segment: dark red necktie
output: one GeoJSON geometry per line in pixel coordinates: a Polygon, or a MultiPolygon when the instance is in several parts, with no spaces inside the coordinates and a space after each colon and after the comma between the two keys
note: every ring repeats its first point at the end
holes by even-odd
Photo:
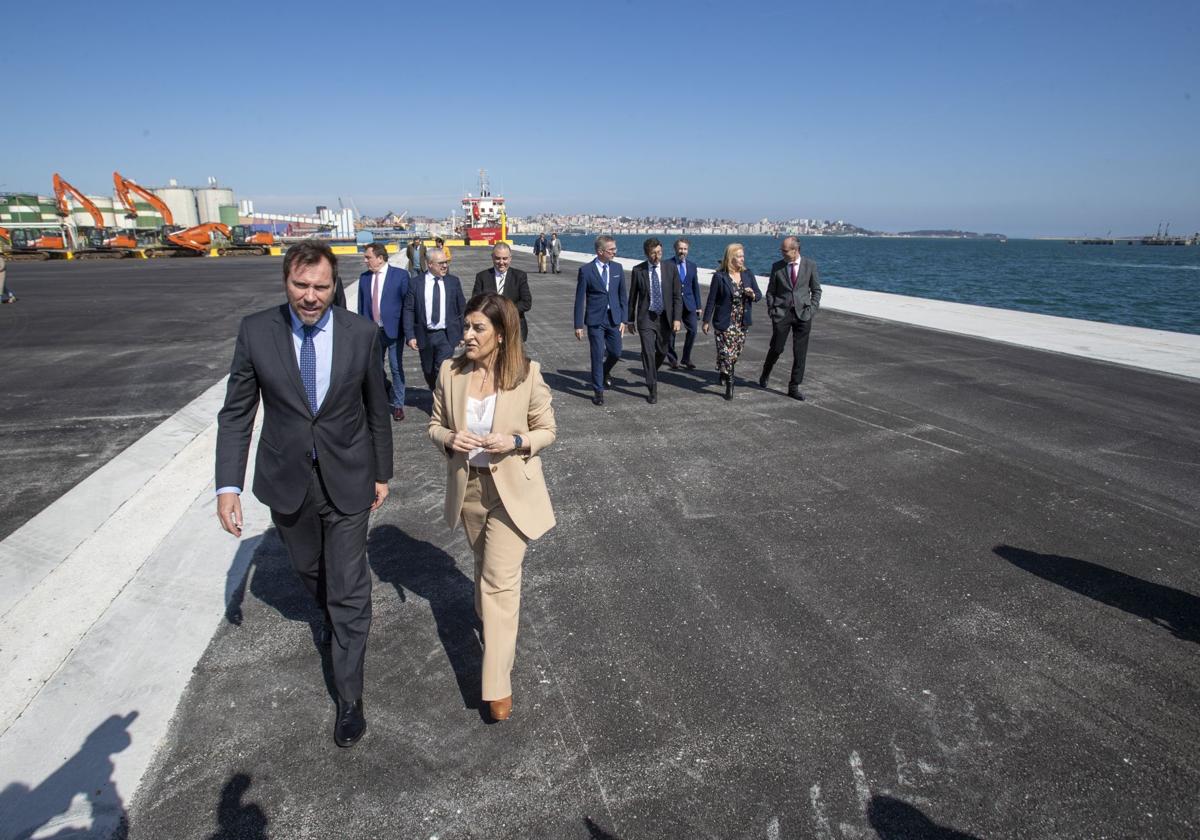
{"type": "Polygon", "coordinates": [[[793,290],[796,286],[797,280],[797,264],[793,263],[790,266],[790,273],[791,283],[793,290]]]}

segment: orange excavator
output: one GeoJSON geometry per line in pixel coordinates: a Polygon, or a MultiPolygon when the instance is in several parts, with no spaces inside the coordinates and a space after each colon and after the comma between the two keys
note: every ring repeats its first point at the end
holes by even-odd
{"type": "Polygon", "coordinates": [[[214,233],[219,233],[226,241],[231,240],[232,234],[228,226],[219,222],[210,222],[166,234],[167,241],[177,247],[193,254],[202,255],[214,247],[212,242],[214,233]]]}
{"type": "Polygon", "coordinates": [[[81,192],[55,173],[53,177],[53,186],[59,215],[66,221],[70,218],[70,210],[66,199],[68,194],[81,204],[91,217],[94,223],[93,228],[80,228],[78,237],[83,247],[77,250],[76,255],[81,258],[98,257],[120,258],[136,254],[137,242],[130,234],[120,231],[111,231],[105,226],[103,217],[98,207],[81,192]]]}
{"type": "Polygon", "coordinates": [[[55,257],[66,257],[70,249],[71,237],[68,227],[62,226],[58,228],[30,227],[13,228],[11,231],[0,226],[0,248],[5,254],[7,259],[14,261],[45,260],[55,257]]]}

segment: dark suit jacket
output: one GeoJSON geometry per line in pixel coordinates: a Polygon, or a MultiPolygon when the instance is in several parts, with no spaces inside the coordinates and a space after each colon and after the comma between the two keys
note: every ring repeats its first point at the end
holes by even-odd
{"type": "Polygon", "coordinates": [[[771,270],[766,295],[767,310],[772,322],[785,318],[789,311],[794,312],[802,320],[810,320],[819,307],[822,289],[820,284],[816,265],[811,259],[801,256],[796,287],[793,292],[787,261],[781,260],[774,263],[771,270]]]}
{"type": "MultiPolygon", "coordinates": [[[[657,322],[652,320],[649,314],[650,292],[650,271],[648,261],[642,261],[631,270],[627,316],[635,328],[657,328],[657,322]]],[[[660,261],[659,271],[663,297],[663,310],[669,322],[681,321],[682,298],[677,269],[674,263],[667,261],[660,261]]]]}
{"type": "MultiPolygon", "coordinates": [[[[403,323],[406,340],[416,339],[420,350],[427,346],[427,326],[428,320],[425,304],[425,274],[421,274],[414,278],[410,277],[409,288],[404,305],[403,323]]],[[[460,279],[450,273],[443,278],[443,289],[445,293],[443,302],[446,328],[446,336],[452,347],[462,341],[463,333],[464,313],[466,304],[460,279]]]]}
{"type": "Polygon", "coordinates": [[[260,397],[265,412],[253,484],[254,495],[272,510],[288,515],[300,508],[308,490],[312,467],[311,451],[316,448],[323,478],[331,501],[342,513],[353,514],[367,509],[374,502],[375,482],[385,482],[392,477],[392,440],[377,328],[370,322],[339,307],[331,307],[333,352],[329,389],[315,417],[311,411],[299,371],[292,335],[289,308],[287,303],[243,318],[237,338],[224,406],[219,413],[216,453],[216,487],[244,487],[250,439],[260,397]]]}
{"type": "MultiPolygon", "coordinates": [[[[732,304],[735,292],[732,280],[726,272],[718,271],[713,274],[703,316],[703,323],[712,323],[715,328],[722,331],[729,329],[731,322],[732,304]]],[[[752,288],[754,292],[753,300],[746,298],[742,326],[750,326],[752,322],[751,317],[752,302],[763,299],[753,272],[747,270],[741,273],[741,280],[744,286],[752,288]]]]}
{"type": "Polygon", "coordinates": [[[343,284],[338,276],[335,280],[335,293],[333,303],[333,305],[345,309],[347,305],[347,301],[343,284]]]}
{"type": "Polygon", "coordinates": [[[581,329],[585,326],[617,326],[626,321],[627,297],[623,267],[614,261],[609,263],[609,288],[606,293],[602,279],[594,260],[580,267],[578,271],[574,310],[574,329],[581,329]]]}
{"type": "MultiPolygon", "coordinates": [[[[406,336],[402,325],[404,301],[409,285],[409,276],[406,270],[388,265],[385,270],[380,306],[382,313],[382,326],[389,339],[404,341],[406,336]]],[[[361,274],[358,289],[358,313],[373,321],[374,273],[366,271],[361,274]]]]}
{"type": "MultiPolygon", "coordinates": [[[[683,301],[683,308],[694,310],[702,309],[700,290],[698,279],[697,265],[694,260],[688,260],[686,264],[686,271],[679,275],[683,301]]],[[[679,262],[677,257],[673,257],[669,260],[678,270],[679,262]]]]}
{"type": "MultiPolygon", "coordinates": [[[[505,287],[503,296],[507,298],[515,304],[521,320],[525,320],[525,313],[531,309],[532,303],[532,298],[527,275],[524,271],[510,266],[505,278],[505,287]]],[[[477,273],[472,293],[472,297],[485,293],[495,293],[496,285],[494,268],[490,268],[477,273]]]]}

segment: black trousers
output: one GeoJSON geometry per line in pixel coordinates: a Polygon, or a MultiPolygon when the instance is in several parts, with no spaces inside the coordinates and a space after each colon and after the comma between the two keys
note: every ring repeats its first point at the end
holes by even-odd
{"type": "Polygon", "coordinates": [[[763,369],[764,375],[768,375],[779,358],[783,354],[789,335],[792,339],[793,363],[788,388],[798,387],[803,380],[805,368],[807,351],[813,319],[802,320],[793,312],[789,312],[785,317],[773,323],[770,343],[763,369]]]}
{"type": "Polygon", "coordinates": [[[289,554],[293,566],[307,589],[325,615],[333,631],[331,658],[336,691],[343,701],[352,702],[362,698],[366,647],[371,620],[371,576],[365,555],[370,509],[349,515],[337,510],[328,497],[318,467],[314,466],[307,496],[298,511],[285,515],[272,510],[272,520],[289,554]]]}
{"type": "Polygon", "coordinates": [[[652,391],[656,390],[657,373],[669,351],[669,341],[672,336],[671,325],[664,313],[660,313],[656,316],[650,312],[651,322],[643,322],[637,326],[641,349],[641,358],[647,387],[652,391]]]}
{"type": "MultiPolygon", "coordinates": [[[[682,313],[682,325],[686,332],[683,350],[682,363],[691,363],[691,354],[696,338],[698,326],[698,319],[696,311],[685,307],[682,313]]],[[[678,363],[682,360],[676,355],[676,334],[672,333],[670,338],[667,356],[672,362],[678,363]]]]}
{"type": "Polygon", "coordinates": [[[426,338],[426,346],[419,351],[423,374],[427,384],[431,391],[434,389],[442,363],[453,356],[454,348],[450,343],[445,330],[429,331],[426,338]]]}

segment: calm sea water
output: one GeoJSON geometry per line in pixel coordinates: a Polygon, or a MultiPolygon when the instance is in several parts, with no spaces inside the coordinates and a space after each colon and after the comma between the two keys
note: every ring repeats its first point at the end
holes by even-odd
{"type": "MultiPolygon", "coordinates": [[[[1200,334],[1200,246],[1072,245],[1059,241],[1027,240],[992,241],[913,239],[802,237],[802,253],[817,261],[822,282],[848,287],[1179,332],[1200,334]]],[[[764,275],[779,256],[776,237],[737,237],[745,247],[749,268],[764,275]]],[[[691,238],[691,256],[703,267],[715,268],[730,237],[695,236],[691,238]]],[[[617,236],[619,256],[641,258],[644,236],[617,236]]],[[[562,236],[565,249],[591,253],[594,236],[562,236]]],[[[673,237],[659,236],[668,255],[673,237]]],[[[531,245],[535,237],[517,236],[514,241],[531,245]]]]}

